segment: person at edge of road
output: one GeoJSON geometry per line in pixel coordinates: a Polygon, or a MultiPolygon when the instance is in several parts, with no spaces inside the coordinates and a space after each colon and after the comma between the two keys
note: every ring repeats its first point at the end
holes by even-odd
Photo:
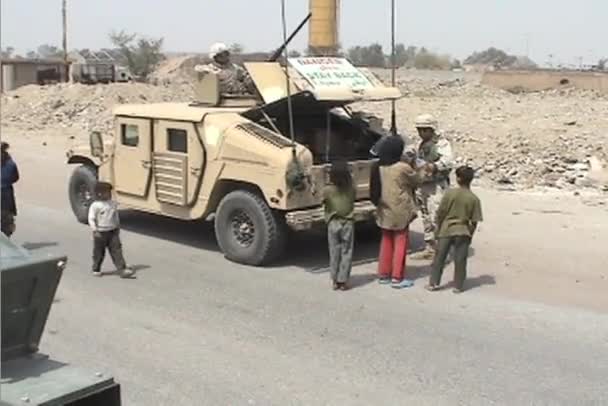
{"type": "Polygon", "coordinates": [[[1,149],[1,192],[0,212],[1,218],[1,232],[10,237],[14,232],[16,228],[15,223],[15,218],[17,214],[16,200],[13,185],[18,181],[20,176],[17,166],[8,151],[10,147],[7,142],[1,142],[0,151],[1,149]]]}
{"type": "Polygon", "coordinates": [[[355,197],[356,193],[347,163],[343,160],[332,163],[329,175],[330,184],[323,189],[323,197],[325,217],[327,224],[329,252],[330,258],[330,274],[334,290],[346,290],[352,267],[354,240],[354,217],[353,219],[355,197]]]}
{"type": "Polygon", "coordinates": [[[414,194],[414,190],[421,178],[416,170],[412,167],[411,163],[407,163],[403,160],[404,140],[399,136],[389,136],[378,146],[378,160],[372,169],[370,180],[370,197],[377,209],[377,224],[382,231],[378,269],[379,283],[384,284],[391,283],[392,288],[404,288],[413,286],[413,282],[405,278],[406,256],[409,240],[409,227],[411,223],[417,216],[417,209],[414,194]]]}
{"type": "Polygon", "coordinates": [[[118,211],[118,204],[112,200],[112,185],[105,182],[97,182],[95,189],[96,199],[91,205],[89,209],[88,221],[93,233],[93,266],[92,271],[94,276],[102,276],[101,269],[105,256],[106,250],[108,250],[116,268],[122,278],[131,278],[135,273],[127,267],[123,254],[122,245],[119,234],[120,230],[120,223],[118,211]]]}
{"type": "Polygon", "coordinates": [[[430,281],[426,288],[430,291],[435,291],[439,289],[442,274],[449,251],[454,247],[454,293],[462,293],[466,276],[466,271],[468,252],[470,244],[478,223],[482,221],[482,212],[480,200],[470,189],[475,173],[470,166],[461,166],[456,171],[456,176],[458,187],[450,189],[445,194],[436,213],[437,233],[437,253],[434,259],[430,281]]]}
{"type": "Polygon", "coordinates": [[[435,233],[437,226],[435,222],[435,214],[444,193],[449,188],[449,177],[454,165],[452,148],[450,142],[440,134],[436,120],[431,114],[424,114],[416,118],[415,126],[421,141],[418,147],[418,158],[421,164],[426,166],[427,175],[416,191],[416,197],[423,223],[425,246],[423,250],[412,255],[413,259],[433,259],[436,250],[435,233]]]}
{"type": "Polygon", "coordinates": [[[209,56],[212,62],[205,65],[195,65],[194,71],[201,73],[213,73],[218,75],[220,90],[221,94],[254,94],[254,85],[247,71],[243,68],[231,62],[231,57],[229,48],[224,43],[214,43],[210,49],[209,56]]]}

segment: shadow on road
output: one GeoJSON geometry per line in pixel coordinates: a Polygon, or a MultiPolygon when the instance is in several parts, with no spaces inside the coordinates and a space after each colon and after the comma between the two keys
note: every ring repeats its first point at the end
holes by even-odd
{"type": "Polygon", "coordinates": [[[470,278],[465,281],[465,291],[466,291],[481,287],[485,285],[495,285],[496,281],[495,277],[491,275],[481,275],[476,277],[470,278]]]}
{"type": "Polygon", "coordinates": [[[27,359],[20,359],[4,362],[3,362],[1,375],[5,383],[14,383],[35,377],[42,376],[47,373],[67,366],[68,364],[50,359],[38,353],[27,359]]]}
{"type": "MultiPolygon", "coordinates": [[[[179,220],[133,211],[123,211],[121,215],[121,225],[124,230],[205,250],[219,252],[219,248],[215,239],[214,228],[212,222],[186,221],[179,220]]],[[[311,273],[324,273],[328,271],[328,253],[326,232],[322,229],[299,233],[290,233],[289,240],[285,255],[278,261],[268,268],[274,268],[294,266],[311,273]]],[[[379,248],[379,239],[377,234],[360,232],[356,234],[355,250],[353,262],[354,266],[376,262],[379,248]]],[[[423,238],[421,233],[411,232],[412,246],[416,249],[423,245],[423,238]]]]}
{"type": "MultiPolygon", "coordinates": [[[[474,277],[466,279],[464,285],[464,291],[472,290],[488,285],[495,285],[496,281],[494,276],[485,274],[487,275],[481,275],[474,277]]],[[[454,287],[454,283],[452,279],[451,281],[440,286],[440,290],[443,290],[454,287]]],[[[447,275],[444,273],[443,279],[446,280],[446,275],[448,279],[452,277],[451,275],[447,275]]]]}
{"type": "Polygon", "coordinates": [[[194,248],[215,251],[219,250],[214,234],[213,224],[209,222],[191,221],[184,221],[150,214],[133,211],[121,211],[121,225],[122,229],[139,234],[193,247],[194,248]]]}
{"type": "Polygon", "coordinates": [[[60,245],[56,242],[35,242],[37,243],[31,242],[26,242],[21,246],[27,250],[32,251],[41,249],[49,247],[54,247],[60,245]]]}

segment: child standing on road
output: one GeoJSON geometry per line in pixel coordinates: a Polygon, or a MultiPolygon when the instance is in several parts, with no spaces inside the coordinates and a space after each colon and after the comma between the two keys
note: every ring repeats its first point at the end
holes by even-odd
{"type": "Polygon", "coordinates": [[[323,192],[325,216],[328,230],[328,239],[330,259],[330,274],[334,290],[348,290],[347,283],[351,273],[354,242],[354,225],[353,216],[355,196],[355,191],[350,173],[346,162],[333,162],[330,171],[330,185],[325,187],[323,192]]]}
{"type": "Polygon", "coordinates": [[[469,247],[478,223],[482,221],[482,213],[480,199],[469,189],[474,177],[474,170],[467,166],[461,166],[456,171],[456,177],[459,186],[446,192],[440,203],[436,216],[437,231],[436,236],[438,241],[436,254],[433,263],[429,286],[425,287],[430,291],[435,291],[439,289],[442,274],[449,251],[453,246],[455,268],[453,293],[462,293],[466,276],[466,267],[469,247]]]}
{"type": "Polygon", "coordinates": [[[119,234],[120,224],[118,210],[118,204],[112,200],[112,185],[104,182],[98,182],[95,189],[96,199],[90,206],[89,211],[88,221],[93,233],[93,267],[92,271],[94,276],[102,276],[101,267],[105,257],[106,248],[108,250],[116,268],[122,278],[128,278],[133,276],[133,271],[128,269],[123,256],[121,240],[119,234]]]}
{"type": "Polygon", "coordinates": [[[378,265],[379,284],[389,284],[396,289],[408,288],[413,286],[413,281],[406,278],[406,255],[409,243],[409,226],[416,216],[417,209],[414,196],[414,189],[420,181],[420,174],[403,158],[404,143],[402,138],[398,136],[388,136],[380,146],[378,152],[379,160],[372,169],[370,180],[370,198],[377,209],[376,216],[377,224],[382,232],[378,265]]]}

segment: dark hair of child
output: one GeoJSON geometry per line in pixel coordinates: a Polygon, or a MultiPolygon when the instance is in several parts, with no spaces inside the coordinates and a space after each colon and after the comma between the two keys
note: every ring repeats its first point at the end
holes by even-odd
{"type": "Polygon", "coordinates": [[[95,192],[96,196],[101,197],[108,193],[110,193],[112,189],[112,185],[110,183],[104,182],[98,182],[95,186],[95,192]]]}
{"type": "Polygon", "coordinates": [[[469,166],[461,166],[456,169],[456,175],[459,185],[469,187],[474,179],[475,173],[474,169],[469,166]]]}
{"type": "Polygon", "coordinates": [[[330,181],[335,186],[341,191],[347,190],[352,187],[352,179],[347,163],[343,161],[336,161],[338,162],[333,162],[329,173],[330,181]]]}

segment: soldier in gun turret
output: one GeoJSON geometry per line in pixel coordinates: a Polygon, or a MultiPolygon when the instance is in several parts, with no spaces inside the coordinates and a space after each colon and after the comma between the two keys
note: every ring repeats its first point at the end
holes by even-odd
{"type": "Polygon", "coordinates": [[[423,259],[433,259],[435,252],[435,232],[436,228],[435,219],[436,212],[444,193],[449,188],[449,177],[454,165],[451,143],[440,134],[436,120],[431,114],[425,114],[417,117],[415,125],[421,140],[417,152],[419,164],[425,167],[426,179],[417,190],[417,200],[422,216],[424,230],[425,250],[413,255],[414,258],[423,259]]]}
{"type": "Polygon", "coordinates": [[[253,94],[255,87],[247,71],[241,67],[231,62],[229,47],[222,43],[216,43],[211,46],[209,56],[212,62],[205,65],[196,65],[194,69],[200,73],[213,73],[218,75],[220,90],[220,94],[232,94],[236,95],[243,94],[253,94]]]}

